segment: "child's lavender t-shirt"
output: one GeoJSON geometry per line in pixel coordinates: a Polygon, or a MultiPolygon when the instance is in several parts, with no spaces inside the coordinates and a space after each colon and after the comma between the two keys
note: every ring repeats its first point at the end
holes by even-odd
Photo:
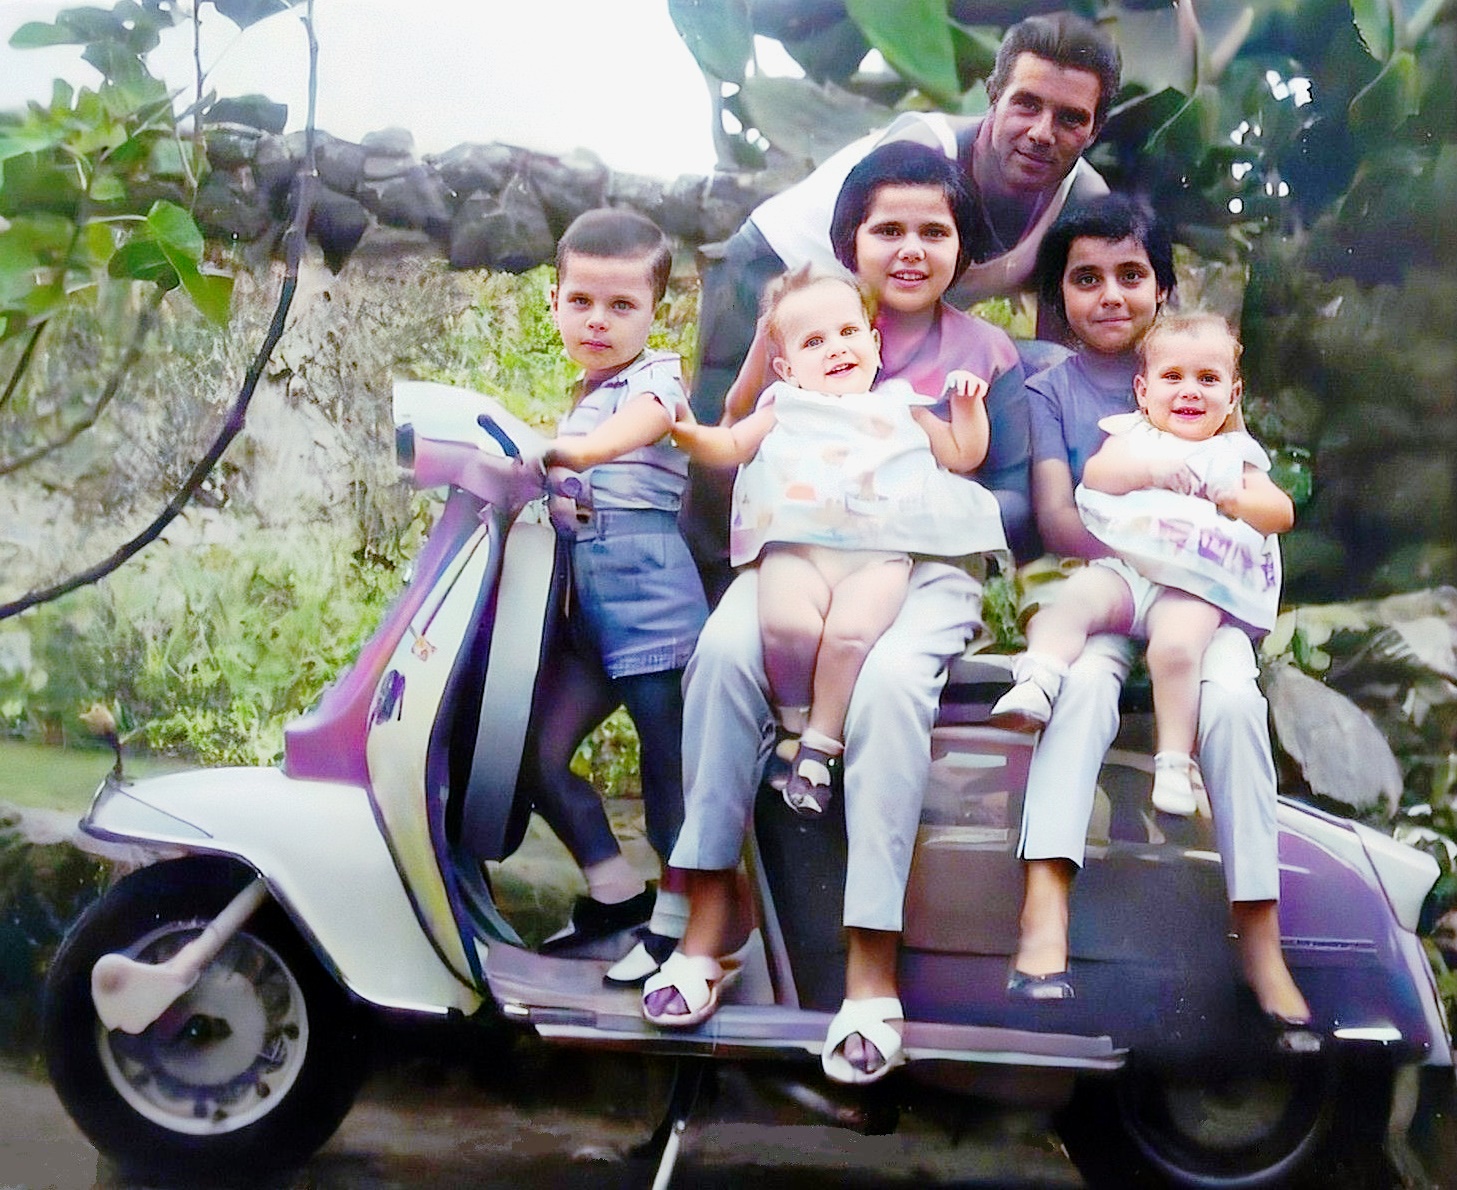
{"type": "Polygon", "coordinates": [[[1068,463],[1074,485],[1080,483],[1085,463],[1099,449],[1108,434],[1098,423],[1106,417],[1131,412],[1136,407],[1132,384],[1138,361],[1131,354],[1110,359],[1078,353],[1046,370],[1028,378],[1026,384],[1031,415],[1032,465],[1049,459],[1068,463]]]}

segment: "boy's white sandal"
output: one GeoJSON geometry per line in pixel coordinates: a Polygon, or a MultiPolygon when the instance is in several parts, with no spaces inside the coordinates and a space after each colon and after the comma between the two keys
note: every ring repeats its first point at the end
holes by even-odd
{"type": "Polygon", "coordinates": [[[822,1051],[822,1068],[827,1077],[837,1082],[856,1085],[875,1082],[906,1061],[901,1034],[888,1023],[905,1019],[899,998],[893,996],[843,1001],[840,1009],[830,1023],[822,1051]],[[841,1047],[852,1034],[858,1034],[880,1052],[884,1062],[872,1071],[863,1071],[851,1063],[843,1053],[841,1047]]]}
{"type": "Polygon", "coordinates": [[[741,968],[737,962],[730,960],[721,961],[710,956],[690,956],[675,950],[644,985],[642,1010],[645,1019],[660,1027],[683,1028],[693,1027],[708,1019],[718,1008],[722,993],[739,975],[741,968]],[[646,1003],[651,993],[667,989],[675,990],[688,1009],[685,1013],[653,1013],[646,1003]]]}

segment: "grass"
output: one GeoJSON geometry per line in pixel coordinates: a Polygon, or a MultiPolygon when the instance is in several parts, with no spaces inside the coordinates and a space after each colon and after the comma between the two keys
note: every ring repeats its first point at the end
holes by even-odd
{"type": "MultiPolygon", "coordinates": [[[[112,753],[98,748],[70,748],[0,739],[0,802],[14,805],[82,812],[89,806],[92,795],[113,762],[112,753]]],[[[176,761],[127,754],[126,771],[133,776],[147,776],[182,768],[176,761]]]]}

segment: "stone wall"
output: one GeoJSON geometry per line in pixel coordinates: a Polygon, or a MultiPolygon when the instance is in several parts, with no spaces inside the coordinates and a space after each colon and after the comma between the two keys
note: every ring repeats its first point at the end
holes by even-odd
{"type": "MultiPolygon", "coordinates": [[[[603,205],[630,207],[651,218],[680,245],[689,248],[728,237],[768,190],[754,179],[734,174],[684,175],[670,182],[611,170],[587,149],[557,157],[503,144],[463,144],[437,155],[417,156],[410,132],[396,127],[369,134],[358,145],[316,131],[315,152],[319,181],[309,231],[336,272],[353,253],[388,254],[409,251],[440,253],[457,269],[484,268],[520,272],[553,259],[556,239],[576,214],[603,205]]],[[[195,214],[206,233],[272,250],[287,221],[294,185],[305,158],[305,133],[282,134],[283,112],[278,104],[234,101],[216,106],[205,136],[211,171],[199,193],[195,214]]]]}

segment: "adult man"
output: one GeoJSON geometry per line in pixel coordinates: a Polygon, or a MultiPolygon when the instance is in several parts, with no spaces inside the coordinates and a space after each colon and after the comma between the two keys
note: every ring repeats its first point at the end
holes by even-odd
{"type": "MultiPolygon", "coordinates": [[[[773,276],[807,263],[835,266],[828,230],[836,198],[847,172],[874,147],[888,140],[914,139],[938,148],[961,163],[976,191],[980,220],[970,266],[950,296],[958,305],[1027,288],[1043,233],[1068,201],[1107,193],[1106,183],[1081,157],[1101,128],[1119,84],[1121,65],[1117,47],[1095,25],[1068,13],[1030,17],[1007,30],[986,87],[992,106],[987,116],[972,118],[913,113],[837,152],[804,180],[759,205],[705,271],[700,312],[699,349],[691,405],[699,421],[718,421],[725,396],[752,342],[760,295],[773,276]]],[[[725,478],[695,475],[686,530],[702,568],[722,570],[727,488],[725,478]]],[[[707,577],[711,598],[722,586],[711,573],[707,577]]]]}

